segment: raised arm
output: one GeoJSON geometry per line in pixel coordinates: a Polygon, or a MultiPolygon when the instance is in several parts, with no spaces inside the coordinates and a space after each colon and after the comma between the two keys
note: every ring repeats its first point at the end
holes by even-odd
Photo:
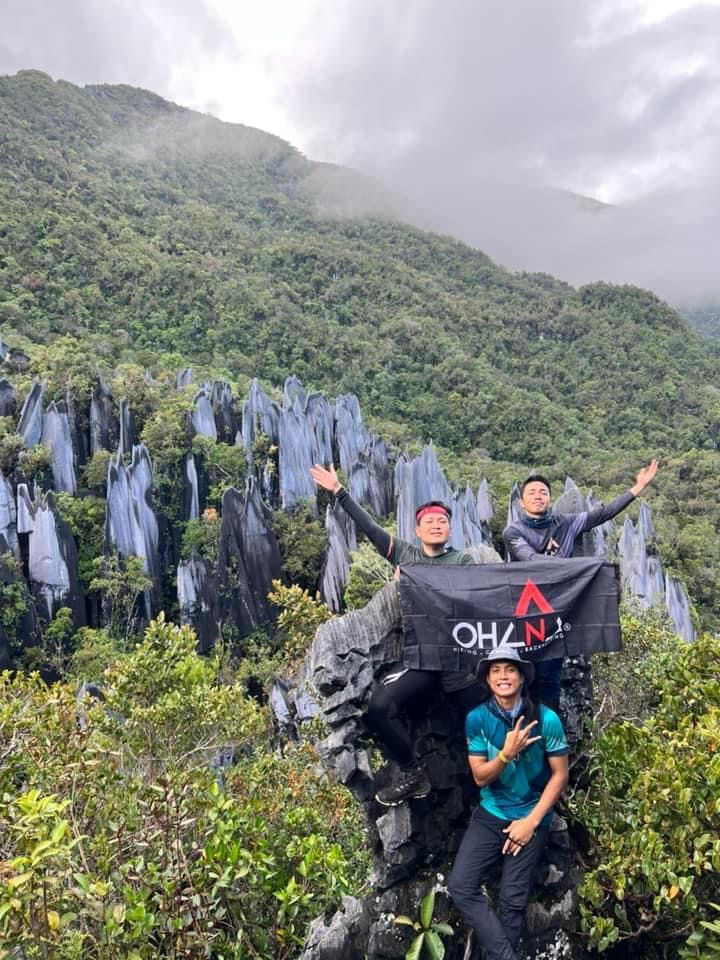
{"type": "Polygon", "coordinates": [[[657,460],[653,459],[648,466],[641,469],[638,473],[635,484],[626,492],[615,498],[606,505],[591,511],[587,512],[583,530],[587,531],[604,523],[613,518],[628,506],[634,498],[640,495],[653,479],[657,471],[657,460]]]}
{"type": "Polygon", "coordinates": [[[337,501],[358,527],[367,537],[370,542],[383,557],[388,558],[392,547],[392,538],[388,532],[378,525],[362,507],[353,500],[345,489],[340,483],[333,465],[328,468],[319,465],[315,465],[309,469],[311,477],[318,486],[334,495],[337,501]]]}

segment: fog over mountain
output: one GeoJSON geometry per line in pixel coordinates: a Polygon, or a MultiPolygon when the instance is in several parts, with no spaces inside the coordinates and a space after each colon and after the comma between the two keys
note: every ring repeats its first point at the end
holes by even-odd
{"type": "Polygon", "coordinates": [[[323,154],[333,142],[343,161],[376,174],[424,211],[429,224],[469,241],[509,267],[548,271],[575,282],[603,279],[646,285],[676,302],[691,302],[720,295],[716,256],[720,209],[717,171],[720,167],[719,7],[700,3],[656,23],[641,20],[631,2],[616,6],[571,2],[505,4],[498,0],[472,6],[461,2],[420,3],[411,15],[372,0],[353,15],[347,11],[334,25],[334,40],[324,42],[320,59],[286,91],[308,132],[311,154],[323,154]],[[579,201],[564,191],[611,199],[612,206],[596,206],[579,201]]]}
{"type": "MultiPolygon", "coordinates": [[[[6,0],[4,29],[0,41],[0,72],[35,67],[76,83],[123,82],[152,89],[163,96],[232,121],[259,125],[292,141],[311,158],[354,167],[405,198],[410,220],[463,238],[510,268],[551,272],[574,283],[600,279],[645,285],[681,306],[720,298],[720,275],[714,263],[720,216],[720,78],[720,5],[680,0],[569,0],[466,3],[462,0],[421,0],[410,6],[371,0],[360,3],[307,0],[298,7],[283,0],[270,0],[264,48],[257,47],[257,13],[249,2],[149,0],[141,9],[119,0],[101,8],[89,0],[67,0],[55,7],[41,0],[6,0]],[[255,102],[267,104],[266,124],[249,117],[255,102]],[[577,196],[595,198],[605,205],[588,203],[577,196]]],[[[354,201],[343,206],[351,213],[363,212],[354,201]]]]}

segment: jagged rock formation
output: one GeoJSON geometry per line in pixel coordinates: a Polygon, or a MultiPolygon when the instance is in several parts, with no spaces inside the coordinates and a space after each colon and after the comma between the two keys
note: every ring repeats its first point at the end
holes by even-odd
{"type": "Polygon", "coordinates": [[[191,420],[194,433],[217,440],[217,430],[215,422],[215,416],[208,390],[207,385],[203,385],[194,398],[194,407],[191,416],[191,420]]]}
{"type": "Polygon", "coordinates": [[[62,401],[50,403],[43,415],[42,422],[42,433],[41,442],[48,450],[50,457],[54,489],[59,492],[65,492],[75,496],[77,488],[75,469],[75,461],[70,422],[66,405],[62,401]]]}
{"type": "Polygon", "coordinates": [[[110,460],[108,466],[105,535],[105,552],[115,550],[121,558],[136,556],[142,558],[144,571],[150,576],[153,585],[146,598],[147,613],[157,609],[156,604],[159,595],[160,561],[158,549],[159,531],[157,519],[150,503],[150,493],[153,483],[152,466],[148,452],[144,445],[132,447],[132,457],[130,465],[126,465],[120,452],[110,460]]]}
{"type": "Polygon", "coordinates": [[[453,491],[437,461],[432,444],[424,448],[420,456],[409,460],[402,456],[398,459],[395,469],[395,486],[397,498],[397,529],[399,538],[415,542],[415,509],[418,504],[431,500],[441,500],[452,508],[452,532],[450,544],[457,549],[462,549],[472,543],[489,541],[489,520],[492,515],[492,508],[487,493],[487,484],[479,490],[476,498],[468,488],[460,492],[453,491]]]}
{"type": "Polygon", "coordinates": [[[20,555],[17,534],[17,511],[12,486],[0,470],[0,536],[4,543],[4,550],[0,552],[8,552],[13,554],[17,559],[20,555]]]}
{"type": "Polygon", "coordinates": [[[43,387],[38,380],[35,380],[23,403],[17,429],[17,433],[22,437],[27,447],[31,448],[41,441],[42,429],[42,407],[43,387]]]}
{"type": "Polygon", "coordinates": [[[9,416],[13,416],[16,411],[16,401],[15,390],[11,383],[4,379],[0,379],[0,417],[9,416]]]}
{"type": "MultiPolygon", "coordinates": [[[[366,809],[368,838],[373,853],[372,892],[364,901],[345,898],[341,909],[329,921],[317,920],[311,929],[300,960],[342,960],[355,956],[378,960],[404,957],[410,939],[391,918],[397,912],[415,916],[422,896],[448,871],[478,794],[468,773],[461,717],[441,697],[430,711],[414,721],[417,747],[429,773],[433,788],[431,796],[387,809],[374,802],[374,793],[396,772],[391,761],[379,766],[373,756],[374,743],[362,720],[372,689],[384,674],[397,666],[402,646],[398,585],[394,581],[378,592],[365,608],[328,621],[319,628],[308,656],[305,678],[317,693],[317,703],[328,732],[317,749],[331,775],[346,786],[366,809]]],[[[542,897],[534,910],[528,956],[557,939],[561,926],[573,926],[575,877],[566,826],[556,817],[552,838],[540,869],[542,897]]],[[[478,957],[471,947],[466,954],[464,934],[447,945],[449,960],[478,957]]],[[[571,700],[577,691],[581,700],[586,696],[584,678],[568,677],[565,694],[571,700]]],[[[573,956],[571,949],[559,956],[573,956]]]]}
{"type": "Polygon", "coordinates": [[[101,450],[113,450],[118,445],[118,428],[116,419],[113,414],[111,393],[102,381],[98,380],[92,392],[89,418],[90,424],[90,453],[94,454],[101,450]]]}
{"type": "Polygon", "coordinates": [[[191,452],[185,455],[185,486],[183,515],[186,520],[197,519],[200,515],[200,494],[198,474],[194,455],[191,452]]]}
{"type": "Polygon", "coordinates": [[[57,513],[52,494],[32,499],[26,485],[20,484],[18,491],[18,533],[28,535],[28,569],[31,591],[36,600],[36,608],[43,619],[49,622],[60,607],[65,606],[72,610],[74,623],[78,627],[85,624],[84,601],[77,574],[77,556],[75,543],[67,525],[57,513]]]}
{"type": "Polygon", "coordinates": [[[282,508],[288,510],[300,502],[305,501],[315,504],[315,486],[309,474],[312,464],[332,462],[333,419],[329,405],[325,397],[317,393],[306,394],[298,380],[292,376],[286,381],[279,423],[279,462],[280,500],[282,508]]]}
{"type": "Polygon", "coordinates": [[[233,488],[226,490],[222,500],[218,569],[221,582],[226,587],[228,620],[237,628],[238,636],[243,636],[272,618],[273,612],[267,597],[273,580],[281,576],[281,559],[276,539],[270,525],[270,511],[262,500],[258,486],[252,476],[248,481],[244,495],[233,488]]]}
{"type": "MultiPolygon", "coordinates": [[[[280,574],[277,545],[268,533],[266,506],[292,510],[302,503],[315,511],[319,496],[309,476],[310,464],[337,460],[353,497],[380,518],[396,511],[398,535],[414,541],[414,507],[424,499],[443,499],[453,507],[452,544],[460,548],[490,543],[492,507],[485,479],[475,493],[470,487],[454,492],[443,474],[431,445],[415,458],[400,456],[394,465],[385,444],[365,427],[356,396],[340,395],[332,404],[319,394],[308,394],[295,376],[285,382],[281,409],[252,381],[239,418],[230,386],[222,381],[204,382],[197,388],[187,436],[197,433],[219,443],[233,443],[244,446],[250,482],[247,494],[233,493],[223,501],[221,557],[216,572],[204,570],[197,560],[180,556],[180,536],[174,524],[156,513],[153,467],[146,449],[136,444],[136,430],[130,405],[125,398],[117,404],[103,381],[95,382],[87,410],[76,410],[77,400],[70,394],[43,409],[43,384],[35,379],[22,404],[17,430],[27,448],[42,443],[50,452],[51,477],[42,478],[42,487],[76,495],[77,471],[90,455],[105,450],[115,453],[108,466],[105,551],[116,551],[121,558],[140,556],[153,584],[145,598],[145,615],[159,610],[162,602],[174,601],[162,576],[169,567],[178,567],[177,588],[185,621],[197,625],[203,649],[218,637],[219,626],[209,623],[217,608],[219,620],[242,632],[265,622],[272,614],[265,596],[272,578],[280,574]],[[253,528],[246,536],[258,536],[261,548],[255,555],[240,530],[246,522],[253,528]],[[222,597],[233,594],[237,575],[243,585],[230,606],[222,597]]],[[[649,513],[642,509],[639,530],[625,526],[617,555],[623,566],[625,587],[645,603],[664,602],[680,634],[690,640],[694,635],[687,597],[681,584],[666,575],[646,547],[652,535],[649,513]]],[[[327,536],[327,553],[321,576],[322,595],[332,610],[340,611],[352,553],[357,547],[356,529],[343,512],[320,498],[327,536]]],[[[26,493],[13,505],[13,485],[8,478],[0,479],[0,533],[13,556],[23,554],[22,535],[34,529],[34,509],[26,493]]],[[[206,507],[209,482],[206,471],[190,452],[182,462],[177,505],[167,511],[184,521],[201,518],[206,507]]],[[[585,500],[570,479],[556,507],[567,511],[593,505],[592,494],[585,500]]],[[[584,538],[583,552],[602,553],[612,529],[611,523],[584,538]]],[[[0,416],[15,412],[15,389],[6,379],[0,382],[0,416]]],[[[62,572],[55,581],[44,574],[47,590],[33,593],[41,598],[64,591],[62,572]]],[[[177,373],[177,389],[186,389],[193,379],[190,368],[177,373]]],[[[5,344],[4,365],[14,369],[9,359],[17,355],[5,344]]],[[[516,491],[510,502],[510,516],[517,512],[516,491]]],[[[45,617],[49,606],[44,598],[39,609],[45,617]]]]}
{"type": "Polygon", "coordinates": [[[208,561],[193,552],[191,559],[179,562],[177,572],[177,591],[181,622],[192,626],[196,633],[198,650],[203,653],[209,653],[221,638],[220,628],[221,614],[218,580],[208,561]]]}
{"type": "Polygon", "coordinates": [[[357,549],[355,525],[342,508],[338,504],[328,505],[326,510],[325,527],[328,543],[321,583],[321,591],[324,601],[333,612],[339,612],[343,607],[343,593],[349,574],[352,552],[357,549]]]}
{"type": "Polygon", "coordinates": [[[127,399],[123,398],[120,403],[119,424],[119,436],[117,452],[119,456],[131,455],[133,449],[136,444],[136,434],[135,425],[131,410],[127,399]]]}

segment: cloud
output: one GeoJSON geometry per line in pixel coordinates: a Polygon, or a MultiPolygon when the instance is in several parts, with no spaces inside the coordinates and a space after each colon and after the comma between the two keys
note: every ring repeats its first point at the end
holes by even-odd
{"type": "Polygon", "coordinates": [[[328,22],[309,68],[286,85],[289,109],[305,130],[308,154],[349,164],[378,176],[425,209],[426,222],[477,245],[509,267],[550,271],[575,282],[604,279],[645,284],[676,300],[720,289],[708,252],[720,225],[714,185],[720,161],[720,55],[720,7],[700,3],[662,19],[646,20],[640,7],[626,4],[605,8],[606,16],[598,16],[599,4],[585,0],[560,0],[542,5],[533,0],[486,0],[478,5],[460,0],[431,0],[402,6],[381,0],[367,0],[361,5],[345,4],[328,22]],[[614,199],[621,207],[592,213],[562,190],[614,199]]]}
{"type": "Polygon", "coordinates": [[[0,72],[10,74],[22,69],[40,69],[54,77],[79,84],[98,83],[125,83],[150,89],[166,97],[170,96],[174,66],[182,62],[185,70],[200,67],[214,56],[231,53],[234,47],[222,18],[207,4],[193,0],[154,0],[150,3],[137,3],[132,0],[64,0],[54,3],[43,0],[3,0],[3,29],[0,35],[0,72]]]}

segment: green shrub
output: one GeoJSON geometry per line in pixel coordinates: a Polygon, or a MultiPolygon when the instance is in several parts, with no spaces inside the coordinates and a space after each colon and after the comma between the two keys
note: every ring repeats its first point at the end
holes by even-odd
{"type": "Polygon", "coordinates": [[[720,878],[720,638],[704,636],[693,644],[669,643],[664,650],[655,647],[651,656],[652,670],[644,670],[645,682],[652,683],[653,708],[641,721],[612,723],[591,745],[589,786],[577,792],[570,804],[574,816],[582,822],[591,837],[591,866],[580,888],[581,927],[593,949],[602,951],[621,940],[635,941],[642,935],[658,941],[682,942],[690,935],[703,931],[702,922],[711,920],[710,903],[717,895],[720,878]]]}
{"type": "Polygon", "coordinates": [[[370,543],[362,542],[357,550],[353,552],[349,574],[344,594],[344,599],[347,610],[357,609],[365,606],[378,590],[393,579],[393,570],[390,564],[380,555],[370,543]]]}
{"type": "Polygon", "coordinates": [[[312,917],[337,905],[341,893],[359,893],[368,871],[368,856],[360,810],[346,790],[328,782],[318,771],[317,759],[309,744],[291,745],[282,754],[268,749],[268,717],[254,701],[244,698],[242,685],[219,679],[216,662],[195,654],[193,633],[158,619],[150,625],[142,642],[108,671],[105,703],[86,702],[79,710],[73,688],[63,682],[47,688],[36,676],[0,676],[0,957],[19,949],[25,957],[55,960],[209,956],[226,960],[292,960],[312,917]],[[221,775],[212,761],[221,746],[235,751],[235,763],[221,775]]]}
{"type": "Polygon", "coordinates": [[[318,627],[333,616],[327,606],[318,599],[310,596],[309,592],[296,585],[286,586],[277,580],[273,580],[273,590],[268,596],[269,600],[279,608],[279,614],[277,620],[276,643],[280,640],[280,651],[282,663],[286,669],[292,669],[306,654],[313,640],[318,627]]]}
{"type": "Polygon", "coordinates": [[[312,592],[317,589],[327,541],[323,526],[308,504],[298,504],[291,512],[279,511],[274,512],[272,520],[272,528],[277,540],[281,555],[283,572],[288,581],[312,592]]]}

